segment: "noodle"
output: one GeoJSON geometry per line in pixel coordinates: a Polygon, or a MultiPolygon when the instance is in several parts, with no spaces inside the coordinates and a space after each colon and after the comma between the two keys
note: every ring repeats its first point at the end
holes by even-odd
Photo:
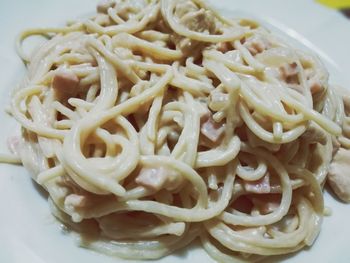
{"type": "Polygon", "coordinates": [[[208,254],[219,262],[255,262],[267,256],[291,253],[312,245],[320,230],[324,211],[322,192],[333,157],[339,148],[346,149],[350,144],[344,127],[349,113],[340,89],[329,85],[327,73],[318,59],[288,46],[254,21],[226,19],[200,0],[121,0],[100,2],[95,15],[81,22],[73,22],[62,28],[41,28],[27,30],[18,37],[16,45],[18,54],[27,65],[28,73],[18,89],[14,90],[9,112],[22,126],[21,136],[9,138],[10,154],[0,154],[0,162],[24,164],[36,182],[48,191],[51,210],[58,219],[80,234],[81,245],[114,256],[130,259],[154,259],[163,257],[199,238],[208,254]],[[34,35],[46,36],[47,42],[31,54],[22,49],[22,42],[34,35]]]}

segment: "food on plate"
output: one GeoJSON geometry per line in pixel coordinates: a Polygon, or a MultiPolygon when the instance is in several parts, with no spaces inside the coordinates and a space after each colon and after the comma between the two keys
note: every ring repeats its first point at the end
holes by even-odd
{"type": "Polygon", "coordinates": [[[49,193],[49,205],[55,217],[81,235],[81,245],[110,255],[131,259],[154,259],[164,257],[200,238],[205,250],[217,261],[228,262],[238,258],[248,261],[256,261],[266,256],[290,253],[312,245],[321,228],[324,209],[322,189],[327,182],[341,200],[350,202],[349,160],[350,156],[350,92],[329,84],[327,71],[317,56],[290,46],[254,21],[247,19],[226,19],[201,0],[118,0],[106,0],[98,3],[96,14],[87,19],[74,21],[61,28],[34,29],[23,32],[17,40],[18,53],[26,64],[28,72],[18,88],[14,90],[9,112],[21,125],[20,135],[9,137],[8,144],[12,154],[0,154],[1,162],[20,162],[30,173],[33,179],[49,193]],[[48,37],[46,42],[29,54],[22,47],[22,42],[34,34],[48,37]]]}

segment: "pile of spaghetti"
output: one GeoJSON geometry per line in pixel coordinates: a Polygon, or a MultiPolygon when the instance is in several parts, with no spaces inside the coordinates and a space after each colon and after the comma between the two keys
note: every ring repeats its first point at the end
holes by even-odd
{"type": "Polygon", "coordinates": [[[17,44],[19,54],[28,65],[28,74],[13,94],[9,112],[22,126],[21,135],[8,139],[12,155],[1,154],[1,162],[21,162],[37,183],[47,190],[52,213],[62,222],[81,235],[80,245],[122,258],[154,259],[166,256],[200,238],[204,248],[215,260],[228,263],[235,259],[253,261],[265,256],[290,253],[311,245],[319,233],[325,209],[322,190],[327,180],[341,200],[350,201],[350,182],[344,171],[350,157],[349,92],[329,86],[327,72],[317,57],[292,48],[255,22],[247,19],[226,19],[200,0],[107,0],[98,4],[96,15],[83,21],[68,22],[65,27],[27,30],[19,36],[17,44]],[[31,35],[44,35],[48,40],[29,55],[22,49],[22,42],[31,35]]]}

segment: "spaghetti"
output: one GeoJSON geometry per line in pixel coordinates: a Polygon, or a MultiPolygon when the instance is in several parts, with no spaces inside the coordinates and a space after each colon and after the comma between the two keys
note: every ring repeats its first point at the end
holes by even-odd
{"type": "Polygon", "coordinates": [[[339,92],[340,88],[329,86],[327,72],[318,58],[289,46],[255,22],[245,19],[231,20],[223,17],[201,0],[127,0],[111,1],[100,2],[94,16],[83,21],[70,22],[63,28],[34,29],[23,32],[17,40],[18,53],[28,67],[27,76],[13,93],[10,114],[22,125],[21,136],[9,138],[9,147],[13,154],[0,154],[1,162],[22,163],[36,182],[47,190],[52,213],[60,220],[82,235],[81,245],[118,257],[132,259],[154,259],[163,257],[199,238],[208,254],[220,262],[229,262],[233,260],[256,261],[266,256],[290,253],[312,245],[320,230],[324,211],[322,190],[331,166],[333,174],[331,185],[343,200],[347,201],[332,160],[337,160],[338,148],[346,152],[350,144],[347,136],[348,112],[345,92],[339,92]],[[22,42],[32,35],[44,35],[49,40],[29,55],[22,48],[22,42]]]}

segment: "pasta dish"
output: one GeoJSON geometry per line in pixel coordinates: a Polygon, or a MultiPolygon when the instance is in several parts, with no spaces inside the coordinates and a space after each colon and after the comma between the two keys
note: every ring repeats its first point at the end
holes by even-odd
{"type": "Polygon", "coordinates": [[[97,12],[91,17],[68,22],[62,28],[34,28],[21,33],[16,41],[17,52],[27,67],[27,75],[13,92],[10,106],[7,111],[21,126],[20,135],[8,138],[9,153],[0,153],[0,162],[22,164],[30,173],[33,179],[48,192],[50,208],[54,216],[80,236],[81,246],[124,259],[156,259],[166,256],[198,239],[209,255],[219,262],[256,262],[268,256],[291,253],[312,245],[321,229],[323,217],[327,212],[323,200],[323,188],[327,183],[342,201],[350,203],[350,178],[347,174],[350,160],[350,91],[329,84],[327,71],[317,56],[292,47],[251,19],[227,19],[201,0],[103,0],[97,6],[97,12]],[[23,41],[32,36],[44,36],[46,41],[29,53],[23,46],[23,41]]]}

